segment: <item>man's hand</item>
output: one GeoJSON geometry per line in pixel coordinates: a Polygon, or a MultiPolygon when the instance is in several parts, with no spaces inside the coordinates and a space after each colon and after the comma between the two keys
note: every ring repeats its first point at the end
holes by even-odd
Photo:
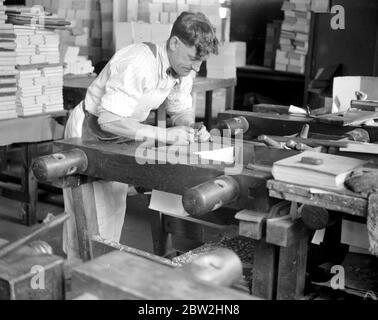
{"type": "Polygon", "coordinates": [[[195,133],[194,129],[189,127],[183,126],[179,126],[175,127],[172,127],[167,129],[167,143],[171,144],[180,145],[187,145],[191,143],[194,143],[195,137],[195,133]]]}
{"type": "Polygon", "coordinates": [[[198,142],[203,142],[212,141],[212,138],[210,134],[207,130],[206,126],[201,122],[193,125],[193,126],[195,130],[195,141],[198,142]]]}

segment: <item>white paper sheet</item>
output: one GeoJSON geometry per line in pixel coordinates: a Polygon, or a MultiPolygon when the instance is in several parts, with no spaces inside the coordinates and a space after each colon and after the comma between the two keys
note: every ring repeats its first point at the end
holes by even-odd
{"type": "Polygon", "coordinates": [[[165,192],[156,190],[152,190],[150,203],[149,205],[149,209],[161,212],[165,214],[170,215],[176,216],[185,217],[189,215],[185,210],[182,204],[182,196],[180,195],[165,192]]]}
{"type": "Polygon", "coordinates": [[[195,152],[194,154],[198,155],[201,159],[213,160],[214,161],[224,162],[228,164],[230,164],[234,163],[234,147],[228,147],[224,148],[208,151],[195,152]]]}

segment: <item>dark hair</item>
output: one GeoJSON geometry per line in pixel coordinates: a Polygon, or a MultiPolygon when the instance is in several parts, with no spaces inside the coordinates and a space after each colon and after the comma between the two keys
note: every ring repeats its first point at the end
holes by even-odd
{"type": "Polygon", "coordinates": [[[171,32],[170,38],[177,36],[185,45],[190,46],[195,46],[196,50],[196,54],[199,59],[210,54],[218,54],[218,46],[219,42],[217,38],[215,33],[215,29],[209,20],[204,14],[199,12],[195,13],[189,12],[182,12],[177,19],[173,25],[171,32]]]}

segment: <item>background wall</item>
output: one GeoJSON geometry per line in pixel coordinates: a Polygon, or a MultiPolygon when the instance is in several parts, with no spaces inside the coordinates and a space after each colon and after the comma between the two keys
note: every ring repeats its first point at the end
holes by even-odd
{"type": "Polygon", "coordinates": [[[330,23],[333,14],[316,14],[316,25],[314,35],[314,45],[311,78],[319,68],[338,63],[342,65],[339,75],[346,76],[351,76],[358,75],[369,76],[378,75],[377,65],[378,53],[377,49],[378,35],[378,0],[334,0],[332,5],[342,5],[345,9],[345,30],[332,30],[330,23]]]}
{"type": "Polygon", "coordinates": [[[263,65],[266,29],[267,23],[277,19],[283,19],[283,14],[281,8],[283,0],[232,0],[231,11],[231,32],[230,37],[231,41],[243,41],[247,42],[247,64],[254,64],[263,65]]]}

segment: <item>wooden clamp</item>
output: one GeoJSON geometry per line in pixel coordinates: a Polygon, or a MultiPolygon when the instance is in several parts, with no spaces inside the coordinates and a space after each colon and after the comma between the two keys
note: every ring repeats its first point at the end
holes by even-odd
{"type": "Polygon", "coordinates": [[[280,201],[280,202],[272,206],[269,212],[258,212],[246,209],[238,212],[235,216],[236,219],[239,220],[239,235],[244,236],[251,238],[255,240],[260,240],[264,238],[266,231],[266,222],[268,218],[278,217],[286,214],[290,209],[290,202],[284,201],[280,201]]]}
{"type": "Polygon", "coordinates": [[[77,149],[73,149],[71,150],[65,151],[58,153],[41,157],[35,160],[32,167],[33,172],[36,178],[41,182],[50,181],[58,179],[62,177],[85,172],[88,166],[88,159],[84,151],[77,149]]]}
{"type": "Polygon", "coordinates": [[[266,242],[283,247],[288,247],[297,242],[308,236],[310,231],[300,219],[293,221],[290,214],[282,217],[272,218],[267,220],[266,235],[266,242]]]}
{"type": "Polygon", "coordinates": [[[239,235],[254,239],[255,240],[260,240],[264,237],[265,233],[265,228],[267,216],[267,213],[263,213],[245,209],[246,210],[239,211],[235,216],[236,219],[239,220],[239,235]]]}
{"type": "Polygon", "coordinates": [[[240,191],[239,183],[231,176],[220,176],[185,191],[182,200],[184,209],[191,215],[198,216],[214,211],[235,200],[239,197],[240,191]]]}

